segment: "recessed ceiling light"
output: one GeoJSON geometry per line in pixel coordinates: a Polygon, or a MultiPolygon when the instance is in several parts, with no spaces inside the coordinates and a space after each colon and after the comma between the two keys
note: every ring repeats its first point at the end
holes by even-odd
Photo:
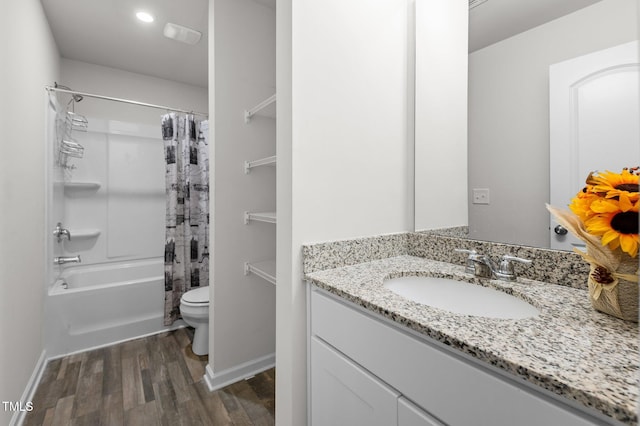
{"type": "Polygon", "coordinates": [[[150,14],[146,12],[142,11],[140,11],[136,13],[136,17],[141,21],[146,23],[150,23],[154,21],[154,17],[150,14]]]}

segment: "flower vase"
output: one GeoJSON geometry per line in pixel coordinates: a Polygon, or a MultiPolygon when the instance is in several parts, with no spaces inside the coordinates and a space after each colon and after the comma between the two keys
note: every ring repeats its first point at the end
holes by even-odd
{"type": "Polygon", "coordinates": [[[621,252],[616,253],[621,261],[615,271],[611,271],[595,262],[590,261],[590,272],[588,280],[589,298],[594,309],[624,320],[638,322],[639,295],[638,274],[638,259],[621,252]]]}

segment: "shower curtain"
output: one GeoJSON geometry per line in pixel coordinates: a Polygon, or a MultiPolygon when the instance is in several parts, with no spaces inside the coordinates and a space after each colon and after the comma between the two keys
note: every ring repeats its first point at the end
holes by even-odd
{"type": "Polygon", "coordinates": [[[197,121],[192,114],[170,113],[162,116],[162,136],[164,141],[165,155],[166,209],[166,225],[164,258],[165,286],[165,298],[164,325],[170,325],[180,317],[180,299],[183,293],[191,289],[208,285],[209,271],[209,174],[208,121],[197,121]]]}

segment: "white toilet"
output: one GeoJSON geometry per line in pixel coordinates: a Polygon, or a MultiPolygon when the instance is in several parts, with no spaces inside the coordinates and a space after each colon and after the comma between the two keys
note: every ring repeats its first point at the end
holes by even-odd
{"type": "Polygon", "coordinates": [[[208,355],[209,319],[209,286],[189,290],[181,296],[180,310],[183,320],[189,325],[195,328],[194,338],[192,344],[192,350],[195,355],[208,355]]]}

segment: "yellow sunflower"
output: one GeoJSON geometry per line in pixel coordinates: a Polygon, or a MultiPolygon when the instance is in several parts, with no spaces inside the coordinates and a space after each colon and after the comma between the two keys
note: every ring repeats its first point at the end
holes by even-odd
{"type": "Polygon", "coordinates": [[[612,198],[608,199],[601,198],[593,201],[590,207],[596,214],[585,221],[586,230],[593,235],[601,236],[602,245],[608,245],[612,251],[620,247],[622,251],[627,253],[632,257],[636,257],[638,252],[639,238],[638,234],[639,228],[639,202],[630,202],[627,197],[617,200],[612,198]]]}
{"type": "Polygon", "coordinates": [[[571,203],[569,206],[570,210],[580,218],[584,222],[596,214],[591,208],[591,204],[596,200],[601,198],[596,194],[588,192],[587,188],[585,188],[577,194],[571,201],[571,203]]]}
{"type": "Polygon", "coordinates": [[[604,194],[606,198],[627,198],[631,202],[636,202],[639,198],[639,176],[633,173],[636,170],[623,169],[621,173],[616,173],[608,171],[601,173],[594,173],[590,174],[587,180],[588,185],[592,185],[589,189],[591,192],[604,194]]]}

